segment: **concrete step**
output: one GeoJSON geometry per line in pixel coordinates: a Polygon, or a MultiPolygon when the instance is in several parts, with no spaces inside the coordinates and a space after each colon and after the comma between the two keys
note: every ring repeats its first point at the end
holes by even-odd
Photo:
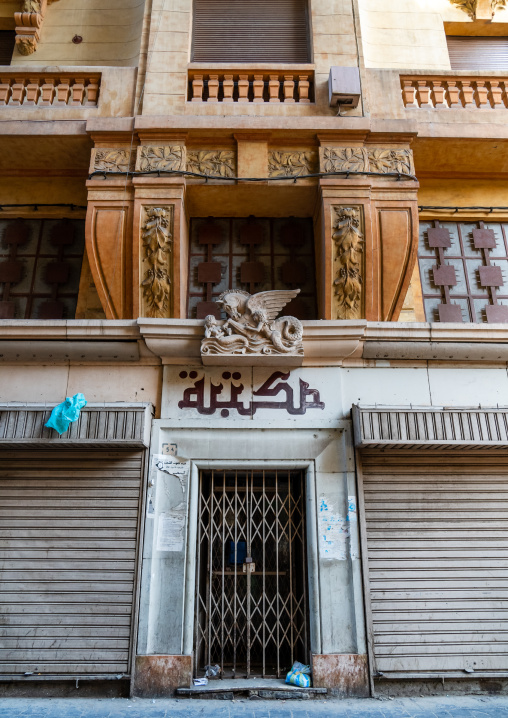
{"type": "Polygon", "coordinates": [[[211,681],[205,686],[193,686],[189,688],[180,688],[176,690],[177,697],[193,699],[232,700],[238,698],[247,698],[253,700],[302,700],[316,698],[325,698],[328,692],[326,688],[301,688],[285,684],[282,680],[260,679],[216,679],[211,681]]]}

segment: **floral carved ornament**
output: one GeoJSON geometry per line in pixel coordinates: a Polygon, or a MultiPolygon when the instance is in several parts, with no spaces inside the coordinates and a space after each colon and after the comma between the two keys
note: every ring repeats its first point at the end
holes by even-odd
{"type": "Polygon", "coordinates": [[[362,309],[362,259],[364,239],[361,229],[361,206],[355,207],[334,207],[335,215],[332,237],[335,244],[335,270],[334,289],[336,313],[336,319],[355,319],[361,317],[362,309]]]}
{"type": "Polygon", "coordinates": [[[146,218],[141,230],[142,256],[142,269],[145,269],[141,283],[143,310],[143,316],[154,318],[169,318],[171,307],[171,280],[170,276],[172,244],[172,209],[168,207],[144,207],[146,218]]]}
{"type": "MultiPolygon", "coordinates": [[[[473,21],[476,20],[477,12],[479,4],[479,0],[450,0],[451,4],[457,7],[467,14],[473,21]]],[[[497,10],[505,9],[507,0],[487,0],[481,4],[488,4],[491,15],[492,17],[497,10]]]]}

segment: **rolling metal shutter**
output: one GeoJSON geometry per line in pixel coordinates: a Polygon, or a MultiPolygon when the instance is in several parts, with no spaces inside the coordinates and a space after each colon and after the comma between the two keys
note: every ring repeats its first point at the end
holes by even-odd
{"type": "Polygon", "coordinates": [[[0,674],[14,676],[27,673],[42,677],[129,674],[136,568],[136,561],[142,465],[142,453],[138,451],[44,450],[1,451],[0,459],[0,674]]]}
{"type": "Polygon", "coordinates": [[[371,609],[374,668],[386,676],[442,674],[464,676],[473,671],[475,675],[496,674],[508,671],[508,457],[496,457],[494,450],[481,456],[462,451],[449,454],[443,451],[409,452],[399,451],[383,453],[365,452],[362,459],[369,590],[371,609]]]}
{"type": "Polygon", "coordinates": [[[480,36],[447,36],[447,41],[450,60],[452,70],[500,70],[504,71],[508,70],[508,37],[480,36]]]}
{"type": "Polygon", "coordinates": [[[308,9],[308,0],[194,0],[194,14],[192,48],[192,62],[243,62],[306,63],[311,62],[309,34],[308,9]]]}

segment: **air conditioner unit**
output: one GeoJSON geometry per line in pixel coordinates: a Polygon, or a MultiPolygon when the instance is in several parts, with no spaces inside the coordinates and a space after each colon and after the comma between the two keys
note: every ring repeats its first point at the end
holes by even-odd
{"type": "Polygon", "coordinates": [[[335,66],[330,68],[329,81],[329,103],[330,107],[339,107],[355,108],[359,103],[361,95],[361,89],[359,68],[355,67],[343,67],[335,66]]]}

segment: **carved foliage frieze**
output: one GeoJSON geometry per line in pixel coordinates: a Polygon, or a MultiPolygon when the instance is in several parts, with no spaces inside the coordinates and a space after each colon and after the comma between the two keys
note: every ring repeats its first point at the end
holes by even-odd
{"type": "Polygon", "coordinates": [[[97,148],[93,150],[93,171],[121,172],[125,172],[133,169],[134,163],[134,159],[133,154],[129,148],[97,148]]]}
{"type": "Polygon", "coordinates": [[[354,319],[362,317],[363,303],[362,299],[363,271],[363,252],[364,242],[362,210],[362,206],[333,206],[333,227],[332,233],[333,247],[333,271],[334,281],[333,302],[335,318],[340,319],[354,319]]]}
{"type": "Polygon", "coordinates": [[[187,171],[202,174],[223,177],[234,177],[236,170],[236,158],[234,150],[187,150],[187,171]]]}
{"type": "Polygon", "coordinates": [[[371,148],[358,147],[321,147],[320,152],[320,168],[322,172],[368,172],[387,173],[396,172],[407,175],[414,175],[413,152],[409,149],[371,148]]]}
{"type": "Polygon", "coordinates": [[[155,318],[168,318],[171,314],[172,297],[171,286],[172,250],[173,236],[173,206],[167,206],[155,207],[146,205],[143,209],[144,219],[141,229],[141,261],[140,274],[141,282],[140,286],[141,294],[141,316],[155,318]]]}
{"type": "Polygon", "coordinates": [[[174,171],[185,170],[186,161],[185,158],[185,146],[179,145],[167,145],[163,146],[141,146],[138,150],[138,155],[136,169],[140,171],[174,171]]]}
{"type": "MultiPolygon", "coordinates": [[[[467,14],[473,21],[477,18],[478,0],[450,0],[451,4],[457,7],[467,14]]],[[[491,18],[495,13],[497,11],[506,8],[506,4],[507,0],[490,0],[490,8],[491,18]]]]}
{"type": "Polygon", "coordinates": [[[317,153],[314,151],[297,150],[293,151],[284,151],[270,150],[268,158],[268,168],[270,177],[284,177],[299,176],[313,173],[317,171],[318,162],[317,153]]]}

